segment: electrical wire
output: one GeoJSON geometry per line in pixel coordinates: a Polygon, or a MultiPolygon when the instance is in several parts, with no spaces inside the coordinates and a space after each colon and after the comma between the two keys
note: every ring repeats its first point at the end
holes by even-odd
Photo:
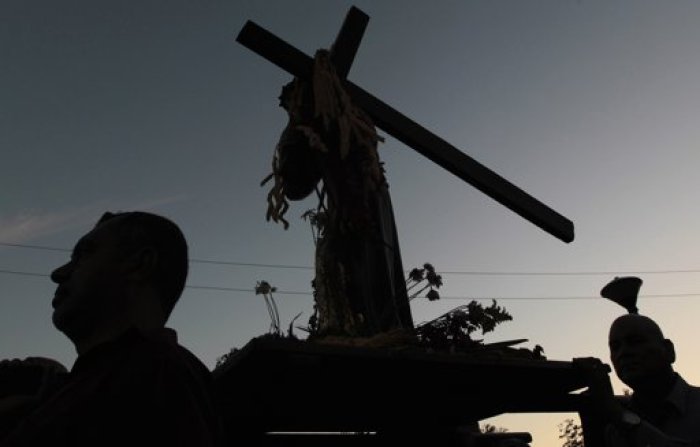
{"type": "MultiPolygon", "coordinates": [[[[549,300],[563,301],[576,300],[591,300],[600,298],[593,296],[552,296],[548,297],[544,296],[502,297],[472,297],[450,296],[440,296],[444,300],[473,300],[480,301],[484,300],[511,301],[515,301],[519,300],[524,301],[549,300]]],[[[231,287],[216,286],[196,285],[186,285],[185,288],[199,290],[205,290],[227,292],[232,292],[255,293],[254,289],[231,287]]],[[[677,298],[700,297],[700,293],[679,293],[671,294],[650,294],[640,295],[639,298],[677,298]]],[[[41,273],[11,270],[0,269],[0,274],[11,274],[24,276],[43,277],[49,277],[50,275],[41,273]]],[[[288,295],[313,296],[312,292],[281,290],[276,290],[275,294],[288,295]]],[[[426,297],[417,297],[421,299],[426,297]]]]}
{"type": "MultiPolygon", "coordinates": [[[[621,275],[646,275],[669,274],[683,274],[700,273],[700,269],[668,269],[664,270],[637,270],[615,271],[574,271],[566,272],[526,271],[440,271],[439,275],[497,276],[588,276],[621,275]]],[[[265,268],[306,270],[313,270],[313,267],[309,266],[289,264],[280,264],[258,263],[191,258],[189,262],[199,264],[226,265],[235,266],[265,268]]],[[[38,245],[8,243],[0,242],[0,246],[51,251],[70,252],[73,250],[62,248],[38,245]]]]}
{"type": "MultiPolygon", "coordinates": [[[[293,269],[312,270],[313,268],[309,266],[282,264],[254,263],[246,262],[215,260],[213,260],[192,258],[188,261],[192,263],[206,264],[225,265],[266,268],[293,269]]],[[[38,250],[62,252],[72,252],[71,249],[47,246],[39,245],[21,244],[0,242],[0,246],[15,248],[33,249],[38,250]]]]}

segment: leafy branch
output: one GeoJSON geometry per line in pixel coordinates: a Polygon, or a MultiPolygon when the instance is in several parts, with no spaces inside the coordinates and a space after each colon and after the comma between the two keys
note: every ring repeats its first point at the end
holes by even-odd
{"type": "Polygon", "coordinates": [[[422,343],[436,349],[471,350],[481,343],[472,339],[472,333],[479,331],[485,334],[494,330],[496,326],[503,322],[512,320],[512,316],[502,307],[498,305],[495,299],[487,308],[476,301],[458,307],[429,322],[416,326],[416,333],[422,343]]]}
{"type": "Polygon", "coordinates": [[[564,422],[558,425],[559,431],[560,433],[559,438],[564,440],[562,447],[584,447],[584,439],[582,426],[574,421],[574,419],[566,419],[564,422]]]}
{"type": "Polygon", "coordinates": [[[304,212],[301,216],[303,219],[309,222],[311,228],[314,245],[317,245],[319,240],[323,237],[328,223],[328,219],[327,212],[323,209],[322,204],[318,209],[310,209],[304,212]]]}
{"type": "Polygon", "coordinates": [[[435,301],[441,298],[436,288],[437,289],[443,285],[442,276],[437,274],[432,264],[425,263],[422,268],[415,268],[410,271],[406,280],[407,291],[409,294],[409,301],[413,300],[427,289],[429,289],[425,297],[430,301],[435,301]]]}

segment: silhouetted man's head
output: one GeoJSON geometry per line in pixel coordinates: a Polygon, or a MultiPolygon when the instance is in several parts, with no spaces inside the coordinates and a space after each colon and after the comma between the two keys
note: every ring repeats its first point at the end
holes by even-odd
{"type": "Polygon", "coordinates": [[[665,383],[665,379],[673,372],[672,365],[675,361],[675,350],[672,342],[665,338],[660,328],[654,321],[647,317],[634,314],[629,314],[617,318],[612,324],[609,334],[609,344],[611,359],[617,375],[622,381],[633,389],[653,387],[655,383],[665,383]]]}
{"type": "Polygon", "coordinates": [[[94,228],[79,240],[68,263],[58,268],[52,273],[51,278],[58,286],[52,304],[54,308],[53,319],[55,326],[74,341],[91,336],[96,332],[107,330],[115,332],[129,325],[150,327],[164,325],[183,289],[188,269],[187,245],[183,235],[177,226],[169,220],[156,215],[142,212],[105,213],[94,228]]]}

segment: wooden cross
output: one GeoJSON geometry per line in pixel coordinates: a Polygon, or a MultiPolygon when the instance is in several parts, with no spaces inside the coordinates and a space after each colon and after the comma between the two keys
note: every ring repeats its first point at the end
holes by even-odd
{"type": "MultiPolygon", "coordinates": [[[[351,7],[332,48],[331,58],[340,77],[345,79],[345,87],[355,104],[368,113],[378,127],[521,216],[556,237],[567,243],[574,240],[574,227],[571,221],[447,142],[351,82],[346,79],[370,17],[355,7],[351,7]]],[[[251,21],[247,21],[237,38],[238,42],[300,79],[310,79],[313,68],[313,59],[297,49],[251,21]]]]}

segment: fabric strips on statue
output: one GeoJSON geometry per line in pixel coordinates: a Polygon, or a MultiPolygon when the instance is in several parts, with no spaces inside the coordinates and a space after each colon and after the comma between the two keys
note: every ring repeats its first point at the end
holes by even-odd
{"type": "MultiPolygon", "coordinates": [[[[280,99],[280,104],[288,113],[289,121],[281,136],[273,157],[271,174],[263,180],[262,185],[273,179],[273,185],[267,196],[268,206],[266,219],[283,224],[285,229],[290,225],[284,217],[289,207],[288,200],[300,200],[311,194],[325,174],[333,174],[344,163],[359,163],[363,184],[357,187],[368,193],[376,192],[385,181],[377,150],[377,143],[384,140],[378,135],[369,116],[353,104],[332,64],[328,50],[318,50],[315,56],[311,83],[297,78],[284,87],[280,99]],[[360,151],[356,156],[348,157],[352,151],[360,151]]],[[[328,199],[333,200],[332,194],[328,199]]]]}

